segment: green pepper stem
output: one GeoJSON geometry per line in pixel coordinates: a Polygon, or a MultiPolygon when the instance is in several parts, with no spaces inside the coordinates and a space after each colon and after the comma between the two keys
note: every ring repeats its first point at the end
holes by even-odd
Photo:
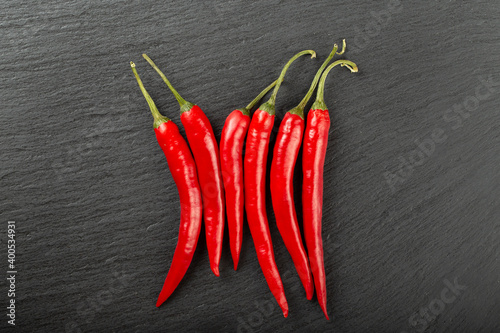
{"type": "Polygon", "coordinates": [[[277,80],[276,80],[273,82],[262,91],[260,92],[258,96],[253,99],[245,108],[246,110],[251,111],[251,110],[255,105],[257,103],[274,87],[277,83],[277,80]]]}
{"type": "Polygon", "coordinates": [[[171,91],[174,95],[178,102],[181,108],[184,104],[189,103],[180,96],[180,95],[163,73],[156,65],[146,54],[142,54],[142,55],[147,62],[152,66],[161,77],[171,91]]]}
{"type": "Polygon", "coordinates": [[[137,72],[135,62],[134,64],[131,60],[130,65],[131,67],[138,84],[150,108],[152,114],[154,118],[154,125],[156,129],[160,124],[165,122],[170,121],[170,119],[160,114],[154,102],[146,90],[137,72]]]}
{"type": "Polygon", "coordinates": [[[317,85],[323,71],[324,70],[335,55],[338,49],[337,43],[336,45],[335,43],[333,49],[327,58],[323,63],[317,72],[309,89],[307,93],[302,100],[297,106],[296,109],[302,110],[303,111],[307,103],[311,97],[317,85]]]}
{"type": "Polygon", "coordinates": [[[336,53],[339,55],[345,54],[344,53],[346,50],[346,43],[345,39],[343,39],[343,43],[342,50],[339,52],[336,53]]]}
{"type": "Polygon", "coordinates": [[[352,72],[358,72],[358,68],[356,64],[354,62],[347,60],[342,59],[336,61],[329,66],[323,73],[319,82],[317,93],[316,102],[323,103],[324,105],[324,87],[326,78],[330,70],[336,66],[339,65],[347,67],[352,72]]]}
{"type": "Polygon", "coordinates": [[[312,50],[305,50],[298,53],[291,58],[285,65],[282,70],[275,86],[272,94],[270,98],[267,103],[273,106],[275,105],[276,96],[283,80],[287,70],[294,61],[301,56],[307,54],[311,54],[311,58],[315,58],[316,56],[316,52],[312,50]]]}

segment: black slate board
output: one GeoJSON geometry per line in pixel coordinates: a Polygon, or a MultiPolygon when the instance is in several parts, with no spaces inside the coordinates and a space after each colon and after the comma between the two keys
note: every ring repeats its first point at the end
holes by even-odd
{"type": "Polygon", "coordinates": [[[308,331],[331,332],[500,332],[499,198],[500,126],[500,5],[492,1],[353,2],[349,1],[234,1],[176,1],[32,1],[3,3],[1,33],[1,209],[2,268],[7,271],[7,222],[16,222],[16,328],[7,325],[8,283],[2,282],[2,331],[43,332],[272,332],[308,331]],[[140,57],[145,51],[158,63],[184,97],[205,109],[218,139],[227,113],[244,105],[277,76],[286,59],[302,49],[316,49],[318,60],[299,59],[290,69],[277,99],[276,130],[284,113],[301,99],[320,63],[343,37],[349,44],[345,57],[359,64],[360,74],[337,69],[328,78],[326,97],[333,118],[325,167],[324,240],[330,322],[325,320],[315,299],[307,301],[289,256],[278,233],[270,205],[268,210],[277,264],[282,275],[290,308],[289,318],[283,318],[263,278],[247,226],[238,272],[233,271],[226,233],[219,279],[210,273],[204,235],[200,239],[194,259],[182,283],[168,302],[158,309],[154,306],[176,244],[179,210],[177,191],[152,131],[152,118],[128,65],[132,59],[160,110],[180,125],[177,104],[155,72],[140,57]],[[422,141],[429,154],[414,151],[422,141]],[[449,283],[465,287],[450,292],[449,283]]]}

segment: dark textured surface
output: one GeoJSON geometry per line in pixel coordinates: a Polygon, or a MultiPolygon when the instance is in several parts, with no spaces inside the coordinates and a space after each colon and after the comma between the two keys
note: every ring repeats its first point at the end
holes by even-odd
{"type": "MultiPolygon", "coordinates": [[[[472,332],[500,332],[500,291],[499,239],[500,235],[500,125],[500,5],[492,1],[461,2],[439,1],[398,4],[388,15],[377,15],[389,8],[389,1],[374,2],[328,1],[229,1],[154,1],[46,1],[4,2],[1,24],[0,133],[1,153],[1,241],[5,252],[7,220],[17,221],[16,331],[223,332],[287,332],[291,331],[350,332],[472,332]],[[301,59],[292,66],[278,95],[276,129],[282,115],[302,98],[318,66],[341,37],[349,42],[346,57],[360,66],[357,76],[344,69],[333,70],[327,83],[326,102],[330,107],[332,122],[325,172],[324,239],[330,321],[326,322],[316,301],[307,301],[290,258],[279,235],[269,205],[270,223],[278,266],[283,278],[291,315],[284,320],[261,273],[247,226],[238,272],[234,272],[226,235],[219,279],[210,272],[203,235],[187,275],[171,299],[159,309],[154,306],[176,244],[179,210],[176,189],[154,136],[151,117],[128,64],[134,60],[146,86],[162,112],[180,125],[178,105],[159,77],[140,56],[145,51],[157,62],[184,97],[204,108],[219,139],[225,117],[232,109],[246,105],[262,88],[275,79],[286,59],[302,49],[312,48],[318,52],[318,60],[301,59]],[[428,142],[436,130],[438,141],[428,155],[415,153],[416,140],[428,142]],[[466,286],[454,299],[444,280],[466,286]],[[462,115],[451,110],[465,101],[472,112],[462,115]],[[490,80],[489,88],[481,85],[480,78],[490,80]]],[[[2,281],[2,309],[7,305],[5,280],[2,281]]],[[[1,330],[7,329],[7,318],[2,311],[1,330]]]]}

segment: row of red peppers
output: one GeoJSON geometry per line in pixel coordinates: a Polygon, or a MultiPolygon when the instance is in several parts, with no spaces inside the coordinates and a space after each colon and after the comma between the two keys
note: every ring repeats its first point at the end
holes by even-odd
{"type": "MultiPolygon", "coordinates": [[[[207,117],[198,106],[184,100],[161,71],[147,55],[142,55],[158,73],[172,92],[180,105],[181,118],[189,144],[184,140],[175,124],[168,118],[160,114],[156,106],[144,87],[132,61],[131,66],[140,88],[150,107],[154,120],[155,133],[159,144],[163,151],[179,193],[181,208],[181,217],[178,241],[170,268],[157,301],[157,307],[169,298],[185,274],[191,262],[200,235],[202,215],[204,219],[210,267],[218,277],[226,206],[229,231],[230,249],[236,271],[241,250],[244,209],[245,211],[259,262],[270,289],[286,317],[289,313],[282,282],[275,261],[266,211],[265,184],[267,159],[270,135],[274,124],[276,96],[289,66],[299,57],[306,54],[317,55],[313,50],[306,50],[296,54],[286,63],[277,80],[267,87],[246,107],[232,111],[227,118],[222,133],[220,145],[220,154],[213,130],[207,117]],[[268,101],[259,107],[251,119],[250,110],[274,87],[273,93],[268,101]],[[245,155],[243,160],[243,147],[246,136],[245,155]]],[[[296,107],[287,112],[281,123],[276,140],[271,168],[271,195],[278,228],[304,287],[307,299],[311,301],[315,288],[318,301],[327,319],[326,300],[326,287],[321,230],[323,194],[323,170],[330,123],[328,110],[324,101],[324,84],[329,71],[339,64],[357,73],[357,65],[347,60],[337,60],[327,68],[328,64],[336,54],[343,54],[345,50],[345,40],[342,51],[335,45],[332,51],[317,72],[306,95],[296,107]],[[293,181],[294,167],[304,136],[302,164],[303,174],[302,196],[304,233],[307,253],[303,244],[296,214],[293,196],[293,181]],[[319,82],[317,95],[304,125],[304,109],[319,82]]]]}

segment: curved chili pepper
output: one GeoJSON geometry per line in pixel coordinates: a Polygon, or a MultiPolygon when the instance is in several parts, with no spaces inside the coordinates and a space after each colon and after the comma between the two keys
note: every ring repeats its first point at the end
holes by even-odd
{"type": "Polygon", "coordinates": [[[147,55],[143,54],[143,56],[162,78],[174,95],[180,105],[181,121],[184,126],[187,138],[195,159],[203,200],[203,214],[205,226],[207,245],[211,269],[216,276],[219,276],[219,266],[222,248],[224,225],[224,196],[218,146],[213,131],[212,127],[207,117],[199,107],[183,99],[173,87],[167,78],[147,55]]]}
{"type": "Polygon", "coordinates": [[[293,195],[293,180],[294,168],[302,141],[302,137],[304,129],[304,109],[315,89],[320,78],[321,74],[336,53],[338,48],[336,43],[332,51],[317,72],[311,85],[307,93],[300,103],[294,108],[287,112],[280,125],[274,149],[270,178],[271,197],[277,225],[285,245],[291,256],[298,274],[305,290],[307,299],[311,300],[314,293],[314,286],[310,267],[308,261],[306,252],[303,244],[297,219],[293,195]]]}
{"type": "Polygon", "coordinates": [[[275,262],[273,248],[268,223],[266,211],[265,190],[265,184],[266,166],[270,134],[272,130],[275,116],[275,102],[276,96],[285,74],[291,63],[299,57],[305,54],[311,54],[313,59],[316,53],[310,49],[299,53],[292,57],[284,67],[277,82],[272,95],[268,101],[260,106],[255,112],[250,123],[246,145],[246,151],[244,161],[244,180],[245,206],[250,230],[254,243],[259,263],[270,289],[277,301],[283,312],[285,318],[288,314],[288,305],[285,297],[283,285],[275,262]]]}
{"type": "Polygon", "coordinates": [[[334,67],[340,64],[347,67],[353,72],[357,72],[358,68],[353,62],[345,60],[337,60],[328,67],[322,74],[318,87],[316,100],[313,104],[308,114],[303,146],[303,156],[302,161],[303,175],[302,196],[304,231],[305,239],[311,268],[314,280],[318,301],[326,318],[329,320],[326,305],[326,281],[323,257],[323,249],[321,232],[322,216],[323,194],[323,175],[325,155],[328,142],[328,134],[330,126],[330,120],[328,110],[323,98],[325,80],[330,70],[334,67]]]}
{"type": "Polygon", "coordinates": [[[250,122],[250,111],[257,102],[261,100],[266,93],[276,85],[276,80],[267,87],[251,102],[244,108],[234,110],[227,116],[222,132],[220,145],[221,165],[224,185],[226,204],[226,211],[228,222],[230,248],[235,270],[237,269],[241,249],[244,206],[243,162],[242,155],[244,141],[250,122]]]}
{"type": "Polygon", "coordinates": [[[156,305],[158,308],[171,295],[184,276],[192,260],[196,247],[201,229],[202,209],[201,193],[197,175],[195,163],[187,144],[179,132],[178,127],[169,119],[161,115],[150,96],[145,89],[135,67],[135,63],[131,62],[131,66],[140,88],[151,110],[154,120],[154,129],[157,140],[166,157],[169,168],[178,190],[181,207],[181,214],[178,241],[170,268],[159,296],[156,305]]]}

